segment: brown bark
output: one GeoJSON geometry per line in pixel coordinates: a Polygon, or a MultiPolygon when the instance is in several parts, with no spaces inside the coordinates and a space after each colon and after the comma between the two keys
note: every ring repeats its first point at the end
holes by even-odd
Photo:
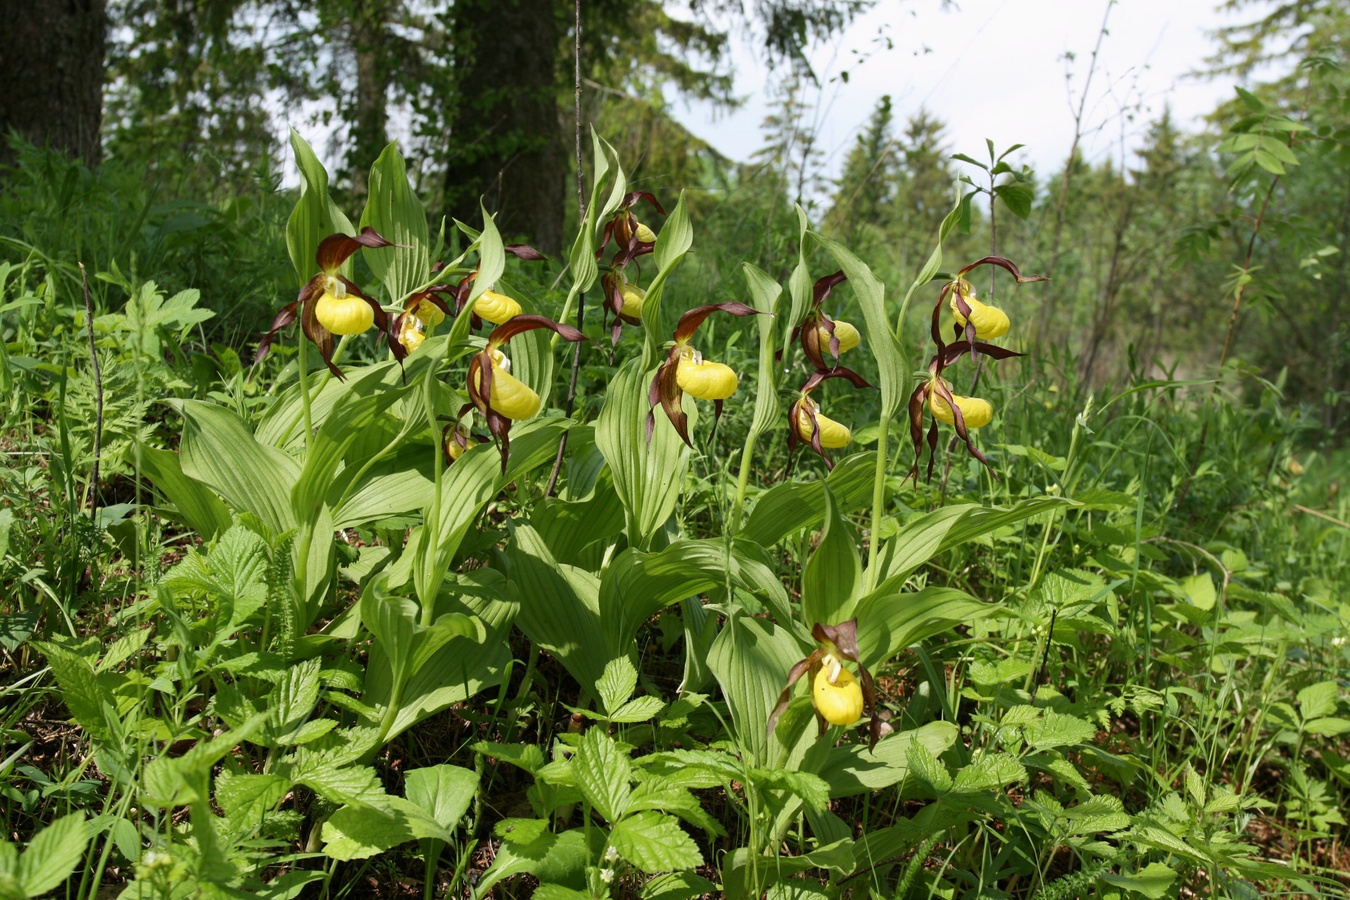
{"type": "Polygon", "coordinates": [[[480,197],[506,239],[523,238],[545,253],[556,254],[561,250],[566,184],[566,160],[559,122],[557,61],[562,30],[552,0],[457,0],[455,7],[457,105],[451,117],[451,148],[445,180],[445,207],[449,215],[471,224],[481,223],[480,197]]]}
{"type": "Polygon", "coordinates": [[[107,21],[105,0],[0,0],[0,20],[5,34],[0,43],[0,101],[0,163],[11,162],[13,155],[3,138],[12,128],[37,145],[63,149],[91,165],[99,161],[101,154],[100,133],[107,21]]]}

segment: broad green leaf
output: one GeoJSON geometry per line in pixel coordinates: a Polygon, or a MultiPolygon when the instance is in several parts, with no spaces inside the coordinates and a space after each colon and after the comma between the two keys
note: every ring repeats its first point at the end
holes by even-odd
{"type": "Polygon", "coordinates": [[[845,514],[861,508],[871,500],[876,453],[868,451],[849,456],[839,462],[824,481],[786,482],[769,489],[759,498],[740,537],[767,547],[802,529],[815,527],[822,521],[824,513],[824,485],[829,487],[839,512],[845,514]]]}
{"type": "Polygon", "coordinates": [[[825,509],[823,517],[824,524],[817,544],[804,569],[802,588],[802,622],[808,629],[817,623],[831,625],[846,621],[853,617],[858,591],[862,582],[862,565],[852,531],[840,514],[832,493],[827,488],[823,493],[825,509]]]}
{"type": "Polygon", "coordinates": [[[445,831],[452,833],[467,810],[479,786],[479,776],[475,771],[452,765],[445,764],[408,771],[405,776],[405,791],[407,799],[423,810],[445,831]]]}
{"type": "Polygon", "coordinates": [[[730,707],[737,740],[752,759],[765,760],[767,740],[766,728],[769,714],[786,683],[788,672],[795,663],[806,655],[801,642],[785,629],[765,621],[733,613],[713,644],[707,660],[730,707]]]}
{"type": "Polygon", "coordinates": [[[404,161],[395,143],[390,143],[376,160],[369,173],[367,202],[360,221],[361,227],[373,227],[382,237],[400,246],[363,249],[362,255],[374,275],[383,283],[390,302],[397,302],[408,296],[431,276],[430,241],[425,208],[413,192],[409,182],[404,161]]]}
{"type": "Polygon", "coordinates": [[[318,658],[304,661],[285,669],[269,696],[267,707],[274,717],[272,724],[276,733],[283,736],[299,728],[309,717],[318,701],[320,686],[319,674],[322,662],[318,658]]]}
{"type": "Polygon", "coordinates": [[[289,457],[274,448],[258,443],[239,417],[229,409],[200,401],[189,400],[181,403],[184,424],[179,461],[184,475],[212,488],[236,511],[253,513],[276,537],[297,525],[289,501],[292,489],[300,479],[300,467],[289,457]]]}
{"type": "Polygon", "coordinates": [[[703,864],[703,857],[694,841],[680,826],[679,819],[653,811],[644,811],[624,819],[613,827],[609,840],[624,859],[642,871],[648,873],[695,868],[703,864]]]}
{"type": "MultiPolygon", "coordinates": [[[[315,258],[319,244],[328,235],[338,232],[350,235],[354,233],[351,223],[330,199],[328,192],[328,174],[306,141],[292,128],[290,139],[300,177],[300,196],[288,220],[286,238],[287,248],[297,274],[297,287],[302,286],[319,270],[315,258]]],[[[344,267],[344,273],[350,275],[350,261],[344,267]]]]}
{"type": "MultiPolygon", "coordinates": [[[[517,605],[505,597],[504,583],[500,574],[489,568],[464,575],[454,587],[460,612],[480,621],[487,634],[480,642],[458,637],[439,647],[428,659],[417,661],[404,687],[400,710],[388,735],[390,739],[420,721],[501,682],[512,656],[504,642],[516,615],[517,605]]],[[[388,666],[377,665],[382,651],[378,646],[371,650],[371,667],[366,676],[364,700],[377,705],[387,703],[392,689],[387,673],[388,666]]]]}
{"type": "MultiPolygon", "coordinates": [[[[605,399],[596,427],[596,444],[610,466],[614,487],[625,508],[630,545],[644,548],[672,515],[684,481],[689,452],[660,408],[654,410],[654,434],[650,444],[646,437],[646,423],[649,411],[648,390],[655,370],[645,370],[635,358],[623,364],[608,383],[605,399]]],[[[686,398],[685,407],[692,431],[697,418],[694,401],[686,398]]]]}
{"type": "Polygon", "coordinates": [[[1047,709],[1041,711],[1041,715],[1035,720],[1022,726],[1024,740],[1032,747],[1039,750],[1062,746],[1069,746],[1089,742],[1098,729],[1094,724],[1073,716],[1047,709]]]}
{"type": "Polygon", "coordinates": [[[200,483],[184,474],[181,468],[179,454],[138,444],[133,452],[142,472],[176,509],[171,514],[208,541],[231,526],[231,518],[229,510],[219,497],[200,483]]]}
{"type": "Polygon", "coordinates": [[[751,303],[762,315],[755,316],[759,337],[759,368],[754,390],[755,408],[747,443],[752,445],[757,438],[770,430],[781,416],[781,405],[777,397],[778,367],[775,362],[775,329],[778,324],[775,317],[782,289],[767,273],[745,261],[742,266],[751,303]]]}
{"type": "Polygon", "coordinates": [[[584,797],[607,822],[614,823],[624,816],[631,790],[632,766],[630,759],[601,728],[591,728],[584,733],[578,745],[572,770],[578,788],[584,797]]]}
{"type": "Polygon", "coordinates": [[[1161,900],[1171,894],[1170,887],[1176,876],[1175,871],[1162,863],[1155,862],[1149,864],[1134,874],[1124,875],[1104,874],[1100,876],[1101,880],[1116,887],[1147,897],[1151,900],[1161,900]]]}
{"type": "Polygon", "coordinates": [[[999,752],[992,752],[983,755],[974,762],[960,769],[956,774],[951,790],[956,793],[976,793],[991,790],[999,790],[1007,785],[1024,781],[1027,777],[1026,769],[1010,755],[999,752]]]}
{"type": "Polygon", "coordinates": [[[862,599],[857,606],[858,636],[861,663],[870,668],[878,666],[904,648],[928,639],[962,624],[969,624],[1001,610],[997,605],[980,602],[961,591],[949,588],[929,587],[913,593],[876,592],[862,599]]]}
{"type": "Polygon", "coordinates": [[[616,711],[631,697],[637,686],[637,670],[627,656],[619,656],[606,663],[601,677],[596,684],[597,693],[606,713],[611,714],[616,711]]]}
{"type": "Polygon", "coordinates": [[[454,836],[448,833],[428,813],[412,802],[399,797],[388,797],[378,806],[359,804],[345,806],[333,813],[323,824],[321,835],[325,843],[323,851],[326,856],[339,860],[365,859],[404,843],[425,839],[447,841],[454,836]]]}
{"type": "Polygon", "coordinates": [[[1203,611],[1208,611],[1213,609],[1217,601],[1217,592],[1212,577],[1207,573],[1202,573],[1182,578],[1180,584],[1186,596],[1194,606],[1203,611]]]}
{"type": "Polygon", "coordinates": [[[733,541],[729,553],[725,542],[681,540],[656,553],[630,549],[623,551],[607,566],[601,580],[599,599],[600,619],[610,653],[624,656],[633,649],[633,639],[639,627],[662,609],[674,603],[720,587],[737,587],[758,597],[785,623],[793,620],[787,595],[760,546],[740,539],[733,541]]]}
{"type": "Polygon", "coordinates": [[[81,728],[95,738],[109,740],[111,735],[105,715],[105,709],[115,709],[115,702],[110,690],[95,674],[90,660],[64,647],[52,642],[34,642],[34,646],[45,656],[60,689],[60,698],[81,728]]]}
{"type": "Polygon", "coordinates": [[[26,896],[36,897],[53,890],[70,876],[83,860],[90,835],[86,825],[84,812],[79,811],[54,820],[35,835],[24,853],[19,857],[16,874],[19,886],[26,896]]]}
{"type": "Polygon", "coordinates": [[[224,770],[215,779],[215,798],[233,828],[243,830],[261,828],[265,814],[271,811],[284,797],[291,788],[290,780],[279,774],[236,774],[224,770]]]}
{"type": "Polygon", "coordinates": [[[506,819],[495,825],[495,832],[501,839],[501,844],[491,866],[484,873],[477,886],[477,896],[487,897],[491,888],[505,878],[520,874],[532,874],[540,881],[577,889],[585,889],[585,869],[588,859],[598,859],[603,848],[604,836],[600,829],[589,829],[591,837],[589,848],[585,829],[576,828],[557,835],[549,831],[547,821],[540,819],[506,819]]]}
{"type": "Polygon", "coordinates": [[[518,627],[537,644],[551,653],[567,668],[585,689],[590,690],[599,681],[610,658],[600,626],[598,602],[599,580],[586,570],[558,564],[552,557],[536,531],[526,522],[513,525],[514,540],[507,546],[508,570],[507,589],[519,605],[518,627]]]}
{"type": "Polygon", "coordinates": [[[641,900],[692,900],[707,895],[717,895],[719,886],[697,874],[686,871],[660,875],[648,881],[642,888],[641,900]]]}
{"type": "Polygon", "coordinates": [[[673,330],[679,314],[664,308],[664,285],[692,245],[693,232],[683,190],[676,205],[667,218],[658,236],[653,255],[658,271],[648,286],[641,313],[645,336],[643,365],[650,369],[665,355],[662,346],[673,330]]]}
{"type": "Polygon", "coordinates": [[[883,738],[871,752],[863,744],[847,744],[833,748],[819,774],[829,784],[830,796],[836,798],[863,794],[901,783],[910,774],[911,748],[917,744],[922,746],[931,758],[935,758],[953,746],[959,734],[958,728],[951,723],[939,721],[929,723],[915,730],[895,733],[883,738]]]}

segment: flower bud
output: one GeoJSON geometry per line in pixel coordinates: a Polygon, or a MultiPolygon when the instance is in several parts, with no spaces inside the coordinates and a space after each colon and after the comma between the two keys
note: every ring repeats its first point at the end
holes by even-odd
{"type": "Polygon", "coordinates": [[[510,297],[488,289],[475,302],[473,309],[475,313],[484,320],[496,324],[501,324],[522,313],[522,307],[517,301],[510,297]]]}

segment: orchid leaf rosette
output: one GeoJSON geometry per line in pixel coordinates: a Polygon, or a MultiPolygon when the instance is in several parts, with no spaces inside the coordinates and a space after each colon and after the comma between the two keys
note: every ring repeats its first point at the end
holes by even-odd
{"type": "Polygon", "coordinates": [[[794,687],[804,675],[808,676],[811,700],[820,735],[825,735],[829,725],[849,727],[869,715],[869,751],[891,729],[876,710],[877,694],[872,674],[860,663],[857,639],[857,619],[852,619],[837,625],[814,624],[812,633],[818,647],[808,657],[796,663],[788,673],[786,686],[779,696],[767,722],[767,734],[772,736],[780,718],[790,704],[794,687]]]}
{"type": "MultiPolygon", "coordinates": [[[[470,401],[460,412],[460,418],[474,408],[485,418],[489,432],[498,445],[502,459],[502,471],[506,468],[509,451],[509,434],[511,422],[534,417],[542,407],[542,399],[534,390],[510,373],[510,361],[502,350],[511,338],[527,331],[543,328],[552,330],[565,340],[574,342],[585,340],[584,335],[573,327],[555,322],[543,316],[521,314],[496,327],[489,335],[486,346],[471,358],[468,373],[468,393],[470,401]]],[[[457,437],[460,433],[457,421],[451,433],[457,437]]]]}
{"type": "Polygon", "coordinates": [[[692,448],[692,443],[689,437],[687,417],[682,408],[682,400],[685,392],[698,399],[715,401],[714,429],[722,411],[723,402],[737,390],[738,376],[728,365],[706,359],[690,342],[699,326],[710,314],[721,311],[737,316],[748,316],[760,313],[754,308],[738,301],[698,306],[682,315],[674,332],[674,342],[665,361],[658,367],[649,391],[649,412],[647,420],[647,438],[650,443],[655,426],[654,411],[659,404],[684,442],[692,448]]]}
{"type": "Polygon", "coordinates": [[[382,333],[387,333],[388,317],[378,302],[368,296],[353,282],[341,274],[340,269],[357,249],[398,246],[387,240],[369,226],[354,236],[339,233],[330,235],[320,243],[316,255],[316,262],[320,270],[301,288],[297,300],[281,309],[258,347],[257,360],[265,357],[277,332],[299,318],[304,336],[317,346],[328,369],[341,380],[344,376],[333,360],[335,347],[333,335],[358,335],[378,324],[382,333]]]}

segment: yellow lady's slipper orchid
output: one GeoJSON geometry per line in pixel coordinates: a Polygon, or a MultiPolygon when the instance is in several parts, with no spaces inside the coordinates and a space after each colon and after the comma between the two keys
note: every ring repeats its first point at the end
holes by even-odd
{"type": "Polygon", "coordinates": [[[972,287],[963,278],[958,284],[957,290],[952,291],[950,306],[958,327],[964,329],[967,323],[967,317],[962,314],[958,306],[958,293],[971,310],[970,320],[974,325],[977,339],[984,340],[1000,338],[1010,330],[1010,319],[1001,309],[986,304],[976,298],[972,287]]]}
{"type": "Polygon", "coordinates": [[[519,302],[508,296],[488,289],[474,302],[474,313],[484,320],[496,324],[501,324],[516,316],[521,314],[523,310],[519,302]]]}
{"type": "Polygon", "coordinates": [[[857,679],[832,654],[826,654],[821,661],[820,667],[814,676],[812,687],[812,701],[815,708],[829,723],[841,726],[852,725],[861,718],[864,708],[863,690],[857,679]]]}
{"type": "Polygon", "coordinates": [[[266,356],[277,333],[299,317],[304,336],[317,347],[326,366],[339,379],[344,377],[333,360],[335,349],[334,335],[354,335],[362,333],[377,325],[382,335],[393,345],[397,343],[390,334],[388,317],[378,302],[364,294],[358,286],[341,274],[341,266],[359,248],[374,249],[396,246],[381,236],[373,228],[367,227],[355,236],[338,233],[330,235],[320,242],[315,258],[320,271],[306,282],[295,301],[282,308],[275,317],[270,328],[259,343],[256,360],[266,356]]]}
{"type": "MultiPolygon", "coordinates": [[[[838,339],[840,354],[856,348],[861,344],[861,337],[857,328],[850,323],[840,320],[834,320],[834,337],[838,339]]],[[[831,336],[829,330],[821,323],[817,328],[818,340],[821,347],[829,347],[831,336]]]]}
{"type": "Polygon", "coordinates": [[[731,396],[738,388],[738,377],[730,367],[720,363],[703,360],[702,355],[692,348],[685,345],[681,352],[676,373],[676,381],[681,390],[697,398],[707,400],[723,400],[731,396]]]}
{"type": "Polygon", "coordinates": [[[409,356],[419,348],[432,329],[444,321],[445,313],[430,301],[417,300],[413,302],[403,315],[399,317],[396,339],[409,356]]]}
{"type": "MultiPolygon", "coordinates": [[[[500,350],[493,349],[491,353],[492,370],[489,407],[507,419],[520,420],[531,418],[539,412],[542,404],[541,397],[530,388],[510,374],[510,362],[500,350]]],[[[482,391],[480,372],[474,370],[474,389],[482,391]]]]}
{"type": "Polygon", "coordinates": [[[640,321],[642,308],[646,298],[646,291],[636,284],[625,282],[620,286],[620,293],[623,303],[621,315],[632,324],[640,321]]]}
{"type": "Polygon", "coordinates": [[[330,276],[325,280],[324,291],[316,303],[315,315],[321,325],[333,334],[342,335],[360,334],[370,329],[374,323],[374,314],[367,302],[361,298],[348,293],[344,284],[335,277],[330,276]]]}
{"type": "MultiPolygon", "coordinates": [[[[992,405],[986,400],[979,398],[971,398],[953,394],[953,398],[961,412],[966,429],[979,428],[989,424],[993,415],[992,405]]],[[[936,420],[949,425],[955,425],[955,418],[949,403],[934,390],[929,396],[929,408],[936,420]]]]}
{"type": "Polygon", "coordinates": [[[853,619],[836,625],[814,624],[811,633],[818,647],[807,657],[794,664],[787,674],[786,686],[780,694],[767,722],[767,734],[772,737],[781,716],[788,709],[796,681],[809,674],[810,695],[820,734],[824,735],[831,724],[843,727],[855,724],[865,715],[870,716],[869,731],[869,749],[873,749],[878,741],[891,730],[885,715],[877,710],[877,691],[872,675],[860,661],[856,630],[858,620],[853,619]],[[856,666],[856,674],[844,665],[846,661],[856,666]]]}
{"type": "Polygon", "coordinates": [[[812,441],[813,430],[812,421],[812,412],[819,429],[821,447],[827,449],[839,449],[848,445],[852,438],[850,428],[819,413],[817,404],[808,398],[803,398],[802,402],[797,404],[796,423],[797,432],[801,439],[809,445],[812,441]]]}
{"type": "Polygon", "coordinates": [[[647,243],[654,243],[656,240],[656,234],[646,225],[638,221],[633,230],[634,234],[640,242],[647,243]]]}

